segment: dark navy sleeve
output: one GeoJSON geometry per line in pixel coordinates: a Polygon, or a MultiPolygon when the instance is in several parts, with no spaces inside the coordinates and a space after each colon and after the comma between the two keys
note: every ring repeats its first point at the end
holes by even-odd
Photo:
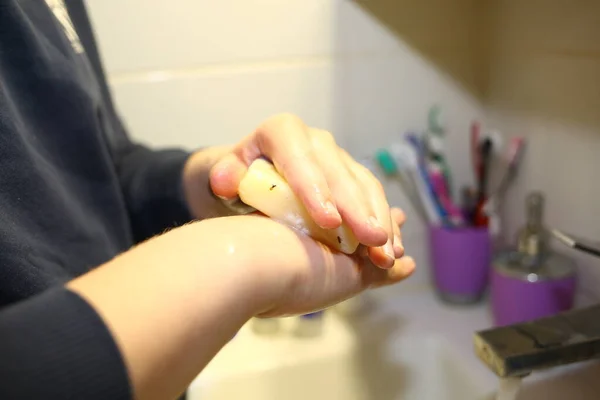
{"type": "Polygon", "coordinates": [[[166,150],[153,150],[140,144],[132,143],[114,107],[90,21],[83,2],[79,0],[68,0],[69,11],[101,89],[108,114],[109,128],[112,134],[109,140],[120,183],[129,212],[135,239],[140,241],[187,222],[192,218],[183,196],[182,185],[182,171],[189,154],[179,149],[166,150]]]}
{"type": "Polygon", "coordinates": [[[183,167],[188,157],[186,152],[179,150],[166,150],[156,151],[143,146],[130,143],[126,143],[115,149],[115,164],[122,190],[128,209],[135,241],[139,242],[157,234],[163,233],[167,229],[181,225],[191,220],[191,216],[183,195],[182,178],[183,167]]]}
{"type": "Polygon", "coordinates": [[[99,400],[112,399],[116,400],[132,398],[126,367],[115,342],[102,320],[90,305],[76,294],[63,288],[56,288],[0,310],[0,399],[76,399],[99,400]]]}

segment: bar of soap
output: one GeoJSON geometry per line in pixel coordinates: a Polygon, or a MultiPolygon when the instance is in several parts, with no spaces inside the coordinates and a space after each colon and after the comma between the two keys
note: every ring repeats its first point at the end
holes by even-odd
{"type": "Polygon", "coordinates": [[[282,177],[271,163],[263,159],[257,159],[251,165],[242,180],[239,187],[239,197],[245,203],[271,218],[287,225],[315,239],[337,251],[349,254],[354,253],[360,244],[348,226],[344,223],[336,229],[323,229],[315,223],[302,203],[293,192],[286,180],[282,177]]]}

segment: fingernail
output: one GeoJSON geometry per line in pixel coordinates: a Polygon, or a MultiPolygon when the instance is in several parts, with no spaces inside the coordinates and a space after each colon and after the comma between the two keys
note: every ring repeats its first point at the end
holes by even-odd
{"type": "Polygon", "coordinates": [[[395,260],[395,256],[392,242],[393,241],[389,240],[388,241],[383,247],[384,252],[392,261],[395,260]]]}
{"type": "Polygon", "coordinates": [[[394,235],[394,243],[393,241],[394,247],[396,247],[400,252],[404,251],[404,248],[400,238],[398,235],[394,235]]]}
{"type": "Polygon", "coordinates": [[[326,201],[323,206],[327,213],[331,215],[340,216],[340,215],[337,209],[334,204],[330,201],[326,201]]]}
{"type": "Polygon", "coordinates": [[[374,227],[380,229],[378,228],[383,228],[382,224],[373,216],[370,216],[368,219],[370,225],[374,227]]]}

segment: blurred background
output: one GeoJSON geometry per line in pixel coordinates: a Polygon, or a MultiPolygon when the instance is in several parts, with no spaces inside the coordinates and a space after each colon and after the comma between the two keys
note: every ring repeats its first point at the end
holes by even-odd
{"type": "MultiPolygon", "coordinates": [[[[87,0],[116,103],[133,137],[154,146],[182,146],[189,149],[238,141],[266,117],[279,112],[294,112],[311,125],[331,130],[340,144],[359,160],[373,158],[378,149],[387,148],[405,132],[427,130],[427,116],[433,104],[441,106],[444,129],[444,150],[456,188],[474,183],[469,143],[472,121],[479,121],[485,130],[498,132],[506,143],[513,137],[522,137],[528,144],[516,178],[506,194],[502,214],[504,240],[511,245],[525,220],[525,197],[537,189],[546,195],[546,223],[600,242],[600,185],[596,184],[600,163],[600,2],[593,0],[192,0],[87,0]]],[[[413,278],[389,292],[428,290],[431,276],[426,223],[419,219],[399,184],[384,179],[390,202],[405,209],[410,218],[403,232],[406,251],[417,259],[418,269],[413,278]]],[[[491,325],[485,305],[465,310],[432,305],[415,315],[429,314],[452,325],[463,325],[459,341],[470,347],[470,331],[491,325]]],[[[558,248],[576,261],[578,278],[577,307],[600,301],[600,263],[592,257],[558,248]]],[[[410,301],[426,304],[435,301],[419,297],[410,301]]],[[[372,395],[366,398],[397,398],[392,395],[372,395]]],[[[420,396],[400,398],[461,398],[420,396]]]]}

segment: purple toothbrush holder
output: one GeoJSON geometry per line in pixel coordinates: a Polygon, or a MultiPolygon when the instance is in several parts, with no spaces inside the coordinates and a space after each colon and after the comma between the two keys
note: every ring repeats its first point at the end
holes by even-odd
{"type": "Polygon", "coordinates": [[[522,267],[517,259],[518,255],[514,252],[501,254],[495,258],[491,276],[491,307],[494,321],[497,326],[503,326],[526,322],[537,319],[551,316],[571,309],[573,305],[576,291],[577,281],[575,264],[572,260],[554,253],[539,266],[534,269],[522,267]]]}
{"type": "Polygon", "coordinates": [[[433,278],[436,289],[441,299],[451,304],[470,304],[478,302],[483,297],[488,285],[491,262],[492,244],[489,230],[485,227],[449,228],[436,226],[430,228],[430,259],[433,270],[433,278]]]}

